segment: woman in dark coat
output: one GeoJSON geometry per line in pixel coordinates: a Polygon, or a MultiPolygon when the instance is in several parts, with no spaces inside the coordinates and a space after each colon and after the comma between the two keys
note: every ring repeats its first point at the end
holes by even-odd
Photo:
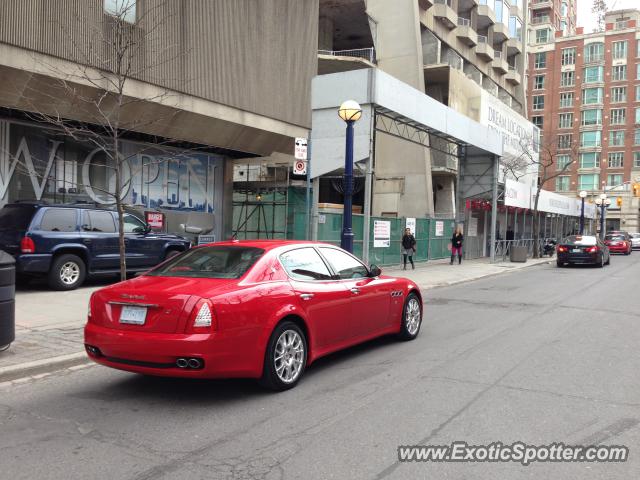
{"type": "Polygon", "coordinates": [[[407,257],[410,262],[413,270],[415,267],[412,257],[415,252],[416,241],[410,229],[406,227],[402,240],[403,267],[403,270],[406,270],[407,264],[407,257]]]}
{"type": "Polygon", "coordinates": [[[461,264],[462,256],[462,247],[464,239],[462,232],[460,227],[456,227],[451,240],[451,259],[450,264],[453,265],[455,256],[457,253],[458,257],[459,264],[461,264]]]}

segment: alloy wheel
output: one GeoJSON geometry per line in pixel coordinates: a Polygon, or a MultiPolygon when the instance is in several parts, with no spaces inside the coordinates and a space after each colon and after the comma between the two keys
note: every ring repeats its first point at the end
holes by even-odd
{"type": "Polygon", "coordinates": [[[418,301],[415,297],[411,297],[408,302],[405,313],[405,319],[407,332],[412,336],[416,334],[419,328],[421,320],[421,315],[420,306],[418,301]]]}
{"type": "Polygon", "coordinates": [[[80,267],[76,263],[72,262],[66,262],[61,266],[59,274],[60,276],[60,280],[66,285],[72,285],[77,282],[80,276],[80,267]]]}
{"type": "Polygon", "coordinates": [[[274,363],[275,371],[280,380],[285,383],[291,383],[295,381],[301,373],[305,359],[305,347],[304,342],[300,335],[295,330],[285,330],[278,338],[274,353],[274,363]]]}

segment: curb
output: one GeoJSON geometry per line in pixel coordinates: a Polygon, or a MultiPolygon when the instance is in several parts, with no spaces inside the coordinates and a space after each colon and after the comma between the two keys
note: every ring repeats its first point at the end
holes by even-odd
{"type": "Polygon", "coordinates": [[[3,383],[23,378],[46,373],[52,373],[61,370],[80,365],[93,363],[89,359],[84,351],[77,353],[48,358],[0,368],[0,383],[3,383]]]}

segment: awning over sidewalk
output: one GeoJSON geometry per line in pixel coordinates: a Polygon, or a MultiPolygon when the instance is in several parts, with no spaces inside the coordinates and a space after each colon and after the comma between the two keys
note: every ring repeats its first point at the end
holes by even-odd
{"type": "Polygon", "coordinates": [[[313,111],[311,176],[314,178],[341,168],[344,163],[344,122],[336,115],[340,103],[348,98],[359,102],[363,110],[363,117],[355,124],[354,159],[356,163],[369,157],[372,130],[371,125],[373,115],[380,115],[393,121],[399,130],[409,129],[419,142],[421,135],[434,135],[466,148],[469,156],[486,155],[501,156],[503,151],[502,138],[493,130],[477,122],[376,68],[318,76],[314,78],[312,104],[313,111]]]}

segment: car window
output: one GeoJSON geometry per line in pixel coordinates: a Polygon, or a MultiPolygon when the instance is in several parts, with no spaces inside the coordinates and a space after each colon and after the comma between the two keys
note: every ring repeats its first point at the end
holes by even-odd
{"type": "Polygon", "coordinates": [[[214,246],[195,248],[177,256],[147,274],[153,276],[182,277],[205,278],[236,279],[241,277],[263,254],[264,250],[258,248],[250,247],[214,246]]]}
{"type": "Polygon", "coordinates": [[[33,206],[24,205],[8,205],[1,209],[0,210],[0,230],[26,230],[36,210],[33,206]]]}
{"type": "Polygon", "coordinates": [[[606,241],[607,240],[614,240],[621,241],[626,239],[626,237],[624,235],[620,234],[609,234],[605,236],[606,241]]]}
{"type": "Polygon", "coordinates": [[[83,228],[88,231],[107,233],[115,233],[116,231],[113,215],[109,212],[103,211],[85,211],[84,217],[83,228]]]}
{"type": "Polygon", "coordinates": [[[332,279],[331,273],[318,253],[311,247],[291,250],[281,255],[280,260],[285,270],[291,278],[299,280],[328,280],[332,279]]]}
{"type": "Polygon", "coordinates": [[[124,221],[124,233],[140,233],[144,232],[146,225],[140,220],[134,216],[129,214],[125,214],[123,219],[124,221]]]}
{"type": "Polygon", "coordinates": [[[49,208],[44,212],[40,227],[41,230],[48,231],[71,232],[76,230],[76,210],[69,208],[49,208]]]}
{"type": "Polygon", "coordinates": [[[597,244],[597,240],[595,236],[587,236],[573,235],[575,236],[570,236],[566,238],[563,242],[564,244],[573,245],[593,246],[597,244]]]}
{"type": "Polygon", "coordinates": [[[363,278],[368,276],[368,269],[361,263],[349,254],[333,248],[321,247],[320,250],[323,256],[327,259],[341,279],[363,278]]]}

